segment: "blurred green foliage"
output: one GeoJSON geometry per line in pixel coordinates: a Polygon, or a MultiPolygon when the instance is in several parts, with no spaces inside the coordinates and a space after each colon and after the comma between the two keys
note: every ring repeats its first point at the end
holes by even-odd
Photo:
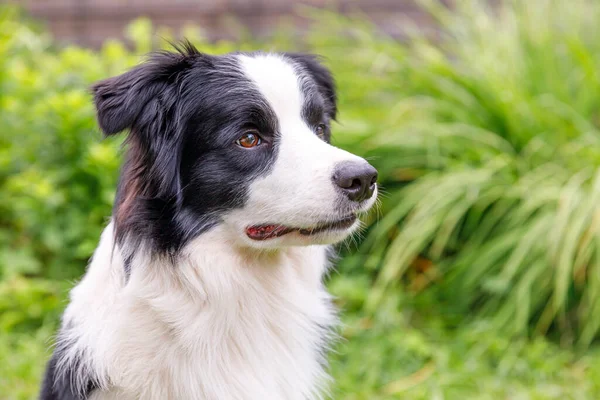
{"type": "Polygon", "coordinates": [[[414,36],[406,48],[406,57],[397,62],[399,73],[391,77],[400,94],[380,134],[370,139],[374,154],[389,154],[380,160],[390,192],[382,210],[384,215],[368,239],[359,262],[377,271],[377,280],[368,300],[368,308],[373,311],[390,290],[396,289],[419,254],[424,259],[432,285],[418,290],[429,290],[448,311],[464,316],[472,312],[493,318],[495,325],[516,334],[556,334],[563,343],[575,343],[584,349],[597,337],[600,326],[600,173],[600,95],[600,29],[595,21],[600,17],[600,6],[597,2],[536,0],[527,2],[505,1],[505,7],[493,10],[483,2],[459,1],[454,12],[433,1],[424,2],[444,30],[435,41],[414,36]],[[397,185],[408,178],[413,182],[397,190],[397,185]]]}
{"type": "MultiPolygon", "coordinates": [[[[335,399],[600,399],[600,355],[593,344],[600,328],[600,174],[600,40],[600,4],[587,0],[558,0],[506,1],[504,7],[488,8],[482,2],[458,1],[452,13],[435,0],[421,0],[440,28],[426,36],[416,27],[407,27],[410,36],[400,42],[384,36],[362,19],[346,19],[329,12],[299,9],[315,21],[308,35],[299,40],[284,26],[265,42],[257,42],[241,30],[239,41],[208,43],[197,28],[188,25],[180,31],[206,53],[259,49],[308,51],[327,56],[324,61],[333,71],[339,86],[340,123],[334,127],[335,144],[368,158],[379,169],[383,188],[379,210],[369,217],[367,231],[341,247],[342,257],[329,285],[344,313],[343,339],[332,356],[335,399]]],[[[120,160],[121,138],[101,139],[87,87],[94,81],[120,73],[142,60],[143,53],[164,46],[173,33],[159,27],[157,36],[148,20],[138,19],[127,29],[128,45],[108,40],[100,50],[58,45],[15,7],[0,6],[0,361],[0,399],[34,399],[44,362],[70,286],[82,273],[111,211],[120,160]]]]}

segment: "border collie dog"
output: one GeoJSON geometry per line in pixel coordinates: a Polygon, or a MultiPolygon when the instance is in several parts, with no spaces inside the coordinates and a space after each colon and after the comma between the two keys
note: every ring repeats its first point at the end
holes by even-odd
{"type": "Polygon", "coordinates": [[[121,172],[112,219],[104,231],[85,276],[71,293],[53,356],[48,365],[41,393],[42,400],[102,399],[137,400],[320,399],[327,394],[326,351],[337,318],[321,279],[327,270],[329,246],[348,237],[360,224],[357,216],[371,208],[377,196],[377,171],[363,159],[330,145],[330,123],[336,116],[336,97],[332,77],[315,56],[301,54],[239,53],[215,56],[200,53],[186,41],[173,52],[159,52],[132,70],[92,86],[99,125],[106,136],[128,130],[126,159],[121,172]]]}

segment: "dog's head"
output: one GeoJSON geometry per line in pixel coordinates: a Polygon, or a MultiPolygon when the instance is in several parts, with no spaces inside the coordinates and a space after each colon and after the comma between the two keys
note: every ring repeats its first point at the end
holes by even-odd
{"type": "Polygon", "coordinates": [[[171,252],[178,250],[190,240],[216,225],[222,225],[229,236],[224,239],[240,245],[261,248],[332,243],[342,240],[358,227],[357,214],[368,210],[375,202],[377,171],[363,159],[330,145],[330,123],[336,116],[336,95],[331,75],[314,56],[298,54],[237,53],[220,56],[201,54],[187,43],[176,51],[154,54],[147,62],[121,75],[96,83],[93,90],[100,128],[108,135],[129,129],[127,159],[122,170],[114,213],[117,239],[148,240],[156,250],[171,252]]]}

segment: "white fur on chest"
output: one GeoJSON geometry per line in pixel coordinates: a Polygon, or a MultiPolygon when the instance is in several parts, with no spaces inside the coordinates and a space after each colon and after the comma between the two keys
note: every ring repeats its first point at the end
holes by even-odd
{"type": "Polygon", "coordinates": [[[133,260],[130,279],[125,283],[124,269],[118,249],[112,254],[112,224],[107,227],[86,276],[72,292],[70,304],[65,313],[63,338],[68,347],[65,363],[76,358],[83,359],[82,374],[86,369],[96,376],[104,390],[94,392],[92,399],[206,400],[219,399],[321,399],[327,377],[323,369],[324,351],[336,319],[321,280],[327,264],[325,246],[294,247],[269,253],[245,252],[225,242],[219,228],[201,236],[189,245],[177,265],[137,257],[133,260]]]}

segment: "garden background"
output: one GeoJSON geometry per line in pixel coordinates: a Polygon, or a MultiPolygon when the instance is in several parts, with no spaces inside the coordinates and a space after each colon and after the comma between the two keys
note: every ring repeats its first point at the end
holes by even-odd
{"type": "Polygon", "coordinates": [[[138,18],[126,27],[125,41],[107,40],[98,48],[77,47],[53,39],[44,26],[15,5],[0,5],[0,400],[34,399],[69,288],[79,279],[111,212],[123,138],[101,139],[87,87],[94,81],[123,72],[150,50],[168,47],[164,39],[185,36],[206,53],[256,49],[308,51],[324,55],[338,82],[340,119],[333,128],[335,144],[367,158],[379,169],[382,184],[381,207],[367,219],[368,229],[340,247],[341,257],[327,283],[343,313],[342,338],[331,355],[334,399],[600,399],[600,23],[600,2],[589,0],[544,0],[488,2],[456,0],[450,8],[434,0],[421,0],[418,4],[436,26],[428,31],[407,25],[401,38],[388,36],[364,16],[341,16],[332,11],[303,8],[298,10],[311,24],[301,37],[283,23],[260,40],[245,32],[230,40],[208,40],[199,28],[188,24],[176,31],[153,25],[148,19],[138,18]]]}

